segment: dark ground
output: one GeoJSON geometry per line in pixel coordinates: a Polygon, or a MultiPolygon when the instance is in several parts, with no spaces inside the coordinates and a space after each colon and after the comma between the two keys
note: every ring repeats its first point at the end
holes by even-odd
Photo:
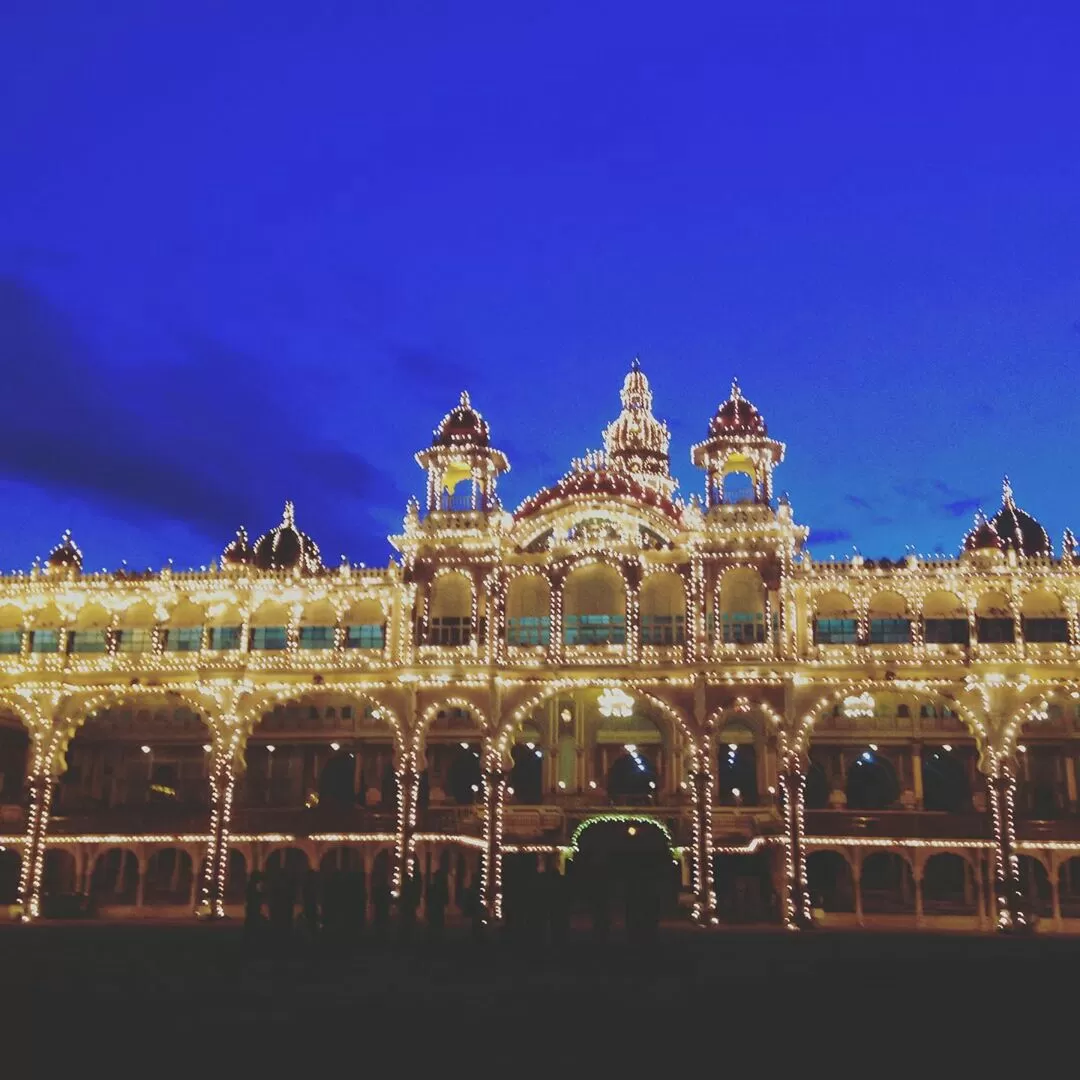
{"type": "MultiPolygon", "coordinates": [[[[786,1063],[802,1060],[808,1077],[891,1072],[903,1063],[933,1076],[980,1064],[996,1077],[1014,1052],[1043,1054],[1073,1041],[1080,1017],[1080,939],[826,932],[703,932],[681,927],[663,931],[655,946],[632,946],[619,939],[602,946],[577,933],[564,949],[513,946],[494,937],[477,946],[463,930],[449,929],[445,941],[430,945],[422,932],[411,946],[370,940],[348,951],[295,939],[281,952],[250,953],[236,924],[52,924],[0,929],[7,1075],[55,1075],[73,1065],[80,1076],[218,1075],[244,1067],[266,1075],[303,1072],[408,1076],[419,1070],[450,1077],[505,1073],[665,1075],[692,1069],[704,1075],[748,1068],[770,1077],[786,1063]],[[20,1068],[27,1047],[37,1047],[38,1067],[20,1068]]],[[[1053,1075],[1049,1059],[1035,1073],[1053,1075]]]]}

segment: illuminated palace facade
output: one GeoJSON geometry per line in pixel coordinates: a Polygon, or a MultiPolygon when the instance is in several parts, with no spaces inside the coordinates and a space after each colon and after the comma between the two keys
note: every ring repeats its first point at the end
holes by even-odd
{"type": "Polygon", "coordinates": [[[1080,930],[1080,668],[1080,557],[1068,532],[1057,555],[1044,529],[1017,505],[1006,481],[1000,511],[977,519],[954,558],[815,561],[804,548],[808,533],[772,485],[785,451],[736,384],[691,454],[703,475],[702,495],[680,499],[669,466],[669,429],[654,416],[649,381],[635,362],[623,383],[620,412],[604,431],[604,445],[511,513],[498,501],[497,480],[510,466],[464,393],[416,459],[426,474],[425,499],[410,501],[389,568],[327,567],[287,504],[282,522],[251,544],[244,531],[202,572],[83,573],[81,554],[67,535],[39,568],[0,579],[0,881],[14,912],[28,919],[94,906],[102,914],[238,914],[251,872],[352,871],[396,895],[407,873],[447,871],[453,911],[467,892],[497,922],[512,874],[538,861],[566,869],[600,826],[658,836],[678,870],[685,913],[705,926],[744,923],[1080,930]]]}

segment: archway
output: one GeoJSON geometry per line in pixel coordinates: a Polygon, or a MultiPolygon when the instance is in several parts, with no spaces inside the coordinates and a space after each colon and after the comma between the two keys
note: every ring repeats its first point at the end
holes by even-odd
{"type": "Polygon", "coordinates": [[[98,855],[93,867],[91,878],[90,895],[95,905],[112,906],[130,906],[136,903],[138,891],[139,875],[138,860],[132,851],[122,848],[112,848],[98,855]]]}
{"type": "Polygon", "coordinates": [[[617,923],[632,921],[642,905],[655,907],[658,917],[672,913],[677,906],[680,881],[678,865],[672,850],[669,835],[660,823],[652,819],[630,815],[615,815],[608,817],[589,819],[578,828],[573,839],[574,853],[567,868],[569,886],[579,908],[617,923]]]}
{"type": "Polygon", "coordinates": [[[728,923],[757,923],[776,922],[779,918],[779,906],[774,886],[770,856],[767,851],[759,851],[752,854],[720,854],[715,857],[715,886],[719,917],[728,923]]]}
{"type": "Polygon", "coordinates": [[[827,913],[853,913],[855,909],[855,894],[854,877],[850,863],[840,852],[823,850],[810,852],[807,859],[807,872],[810,892],[814,905],[827,913]]]}
{"type": "Polygon", "coordinates": [[[517,803],[527,805],[539,805],[543,800],[543,792],[542,775],[543,771],[542,750],[535,743],[516,744],[511,751],[513,764],[510,776],[510,785],[514,793],[513,798],[517,803]]]}
{"type": "MultiPolygon", "coordinates": [[[[13,806],[22,804],[25,796],[24,788],[30,741],[28,733],[20,718],[0,709],[0,807],[6,805],[13,806]]],[[[0,820],[3,820],[3,812],[0,808],[0,820]]]]}
{"type": "Polygon", "coordinates": [[[614,568],[602,563],[594,563],[574,568],[566,578],[563,597],[563,632],[565,645],[572,646],[622,645],[625,641],[626,590],[623,578],[614,568]]]}
{"type": "MultiPolygon", "coordinates": [[[[482,744],[484,725],[478,713],[464,703],[448,703],[434,711],[425,733],[425,756],[426,766],[421,775],[419,804],[422,812],[448,804],[462,806],[480,802],[483,788],[482,765],[482,744]]],[[[429,817],[429,824],[435,825],[434,819],[429,817]]]]}
{"type": "Polygon", "coordinates": [[[891,808],[899,798],[900,791],[895,771],[887,759],[871,749],[862,752],[848,768],[846,783],[846,805],[849,810],[881,810],[891,808]]]}
{"type": "Polygon", "coordinates": [[[910,864],[901,856],[893,852],[874,852],[863,859],[861,877],[861,886],[863,911],[868,914],[912,914],[915,910],[915,884],[910,864]]]}
{"type": "Polygon", "coordinates": [[[953,853],[934,854],[926,863],[923,872],[922,888],[924,912],[929,915],[975,915],[977,908],[977,903],[974,874],[970,863],[961,856],[953,853]]]}
{"type": "Polygon", "coordinates": [[[80,915],[85,910],[85,898],[82,894],[75,857],[70,851],[50,846],[46,850],[42,886],[43,901],[42,910],[46,918],[80,915]]]}
{"type": "Polygon", "coordinates": [[[807,774],[807,782],[805,792],[805,806],[807,810],[825,810],[829,807],[830,785],[826,769],[823,764],[817,761],[811,761],[807,774]]]}
{"type": "Polygon", "coordinates": [[[264,871],[266,877],[270,882],[281,881],[285,882],[299,895],[305,877],[310,869],[310,865],[307,854],[301,849],[294,847],[277,848],[266,860],[264,871]]]}
{"type": "Polygon", "coordinates": [[[1062,864],[1059,870],[1059,903],[1062,916],[1066,918],[1080,918],[1080,857],[1073,856],[1062,864]]]}

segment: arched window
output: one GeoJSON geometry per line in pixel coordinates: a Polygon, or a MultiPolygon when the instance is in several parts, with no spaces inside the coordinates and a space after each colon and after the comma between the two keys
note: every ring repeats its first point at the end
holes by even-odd
{"type": "Polygon", "coordinates": [[[449,573],[436,578],[431,587],[427,644],[456,646],[469,644],[473,634],[472,619],[473,595],[472,583],[466,575],[459,573],[449,573]]]}
{"type": "Polygon", "coordinates": [[[1033,643],[1068,643],[1068,621],[1060,599],[1057,595],[1046,590],[1033,590],[1024,597],[1022,605],[1023,635],[1026,642],[1033,643]]]}
{"type": "Polygon", "coordinates": [[[719,596],[719,619],[720,639],[723,643],[739,645],[761,643],[766,640],[765,604],[766,593],[762,578],[756,570],[746,567],[737,567],[727,571],[721,580],[719,596]]]}
{"type": "Polygon", "coordinates": [[[962,601],[953,593],[946,591],[935,591],[926,596],[923,605],[924,631],[925,640],[928,644],[951,645],[968,645],[970,632],[967,612],[962,601]]]}
{"type": "Polygon", "coordinates": [[[550,639],[550,619],[549,612],[550,592],[547,580],[537,573],[512,577],[507,589],[506,608],[506,643],[512,647],[547,646],[550,639]]]}
{"type": "Polygon", "coordinates": [[[658,646],[681,645],[685,640],[685,595],[682,578],[674,571],[662,571],[651,575],[642,583],[640,597],[641,623],[641,640],[643,644],[658,646]]]}
{"type": "Polygon", "coordinates": [[[977,640],[981,643],[1012,643],[1015,639],[1015,629],[1008,598],[1001,592],[986,592],[979,597],[976,606],[977,640]]]}
{"type": "Polygon", "coordinates": [[[722,805],[758,805],[757,761],[754,732],[749,724],[739,719],[731,719],[717,737],[717,773],[718,781],[717,800],[722,805]]]}
{"type": "Polygon", "coordinates": [[[614,568],[599,562],[573,570],[567,577],[564,595],[564,642],[569,645],[584,645],[623,644],[625,640],[625,620],[626,598],[623,579],[614,568]]]}
{"type": "Polygon", "coordinates": [[[345,614],[345,626],[344,645],[346,649],[365,649],[382,650],[385,645],[385,618],[382,606],[376,599],[367,599],[354,604],[345,614]]]}
{"type": "Polygon", "coordinates": [[[826,594],[819,598],[816,609],[814,625],[815,643],[820,645],[853,644],[857,643],[857,620],[854,602],[847,595],[834,591],[826,594]]]}
{"type": "Polygon", "coordinates": [[[869,605],[869,640],[871,644],[909,644],[911,640],[911,622],[907,612],[906,600],[899,593],[883,592],[873,595],[869,605]]]}

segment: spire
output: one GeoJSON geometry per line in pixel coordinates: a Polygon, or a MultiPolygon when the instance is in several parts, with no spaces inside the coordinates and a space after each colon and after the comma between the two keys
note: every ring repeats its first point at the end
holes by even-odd
{"type": "Polygon", "coordinates": [[[640,360],[638,356],[635,356],[631,363],[631,372],[640,372],[641,368],[640,360]]]}
{"type": "Polygon", "coordinates": [[[613,467],[637,482],[670,496],[676,486],[676,481],[671,477],[669,457],[670,434],[666,425],[655,417],[652,411],[653,396],[646,374],[642,371],[639,358],[634,357],[620,392],[621,413],[604,431],[606,461],[613,467]]]}
{"type": "Polygon", "coordinates": [[[462,407],[469,408],[471,407],[469,394],[466,390],[462,390],[460,396],[459,403],[462,407]]]}
{"type": "Polygon", "coordinates": [[[290,499],[285,502],[282,525],[287,527],[291,527],[295,526],[295,508],[294,504],[290,499]]]}
{"type": "Polygon", "coordinates": [[[1003,478],[1003,505],[1009,505],[1014,503],[1013,489],[1007,474],[1005,474],[1003,478]]]}
{"type": "Polygon", "coordinates": [[[733,377],[732,381],[730,399],[736,401],[741,400],[741,391],[737,377],[733,377]]]}

